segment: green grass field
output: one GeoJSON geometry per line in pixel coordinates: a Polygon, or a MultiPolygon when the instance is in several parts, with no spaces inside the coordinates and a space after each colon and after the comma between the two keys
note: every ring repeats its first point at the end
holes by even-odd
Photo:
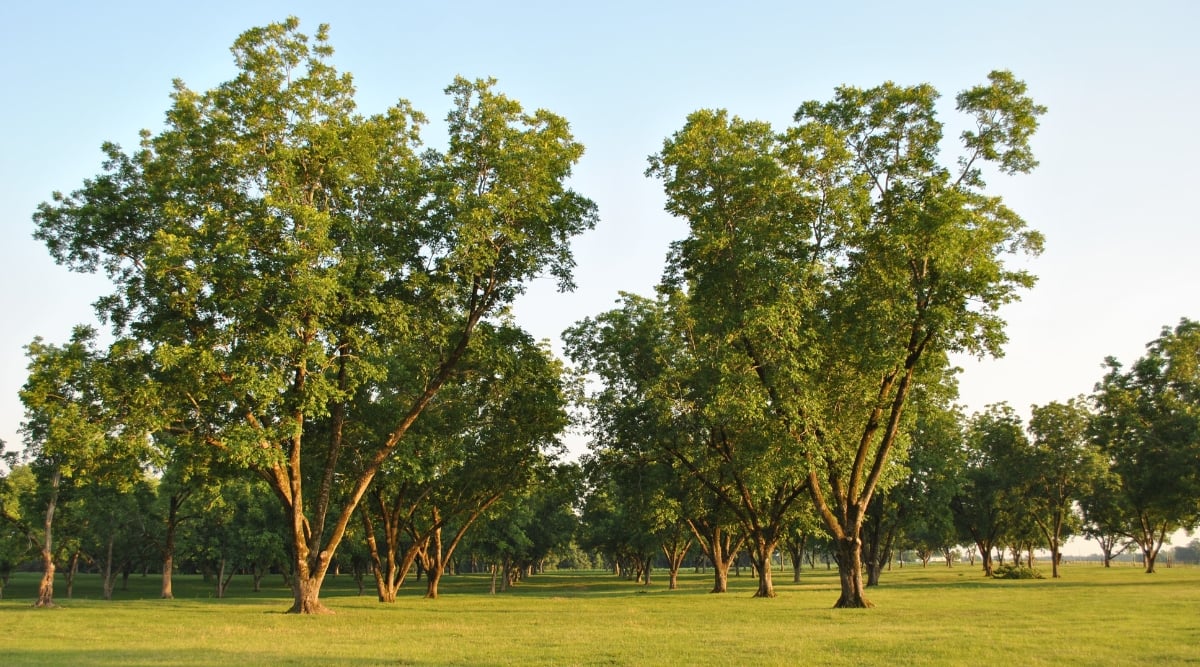
{"type": "Polygon", "coordinates": [[[753,578],[731,576],[730,594],[708,595],[709,576],[689,573],[681,578],[681,590],[667,591],[665,572],[648,588],[601,573],[553,573],[535,577],[506,594],[487,595],[488,579],[483,575],[446,576],[438,601],[421,599],[423,587],[410,582],[395,605],[378,604],[370,590],[360,597],[350,576],[327,579],[323,599],[336,615],[302,618],[282,613],[291,602],[279,576],[271,578],[262,593],[250,593],[250,581],[234,580],[228,599],[217,600],[198,577],[176,577],[176,600],[157,600],[159,577],[130,577],[128,591],[118,590],[111,603],[100,599],[98,578],[81,574],[73,599],[66,599],[61,579],[56,592],[59,609],[31,609],[37,576],[16,574],[0,602],[0,620],[6,630],[0,644],[0,665],[371,665],[732,665],[1017,664],[1024,665],[1200,664],[1200,568],[1165,568],[1151,576],[1129,566],[1106,569],[1093,565],[1067,565],[1062,580],[991,581],[970,566],[893,569],[869,595],[878,607],[870,610],[831,610],[837,595],[836,571],[805,570],[800,584],[792,584],[790,571],[777,575],[777,599],[752,599],[753,578]]]}

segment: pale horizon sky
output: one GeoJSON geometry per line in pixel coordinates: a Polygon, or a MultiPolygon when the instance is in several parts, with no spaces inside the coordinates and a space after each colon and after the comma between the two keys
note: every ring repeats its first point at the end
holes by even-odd
{"type": "Polygon", "coordinates": [[[1200,61],[1200,2],[860,2],[851,4],[790,2],[428,3],[207,2],[50,2],[0,6],[0,53],[8,102],[0,108],[4,139],[0,156],[0,307],[7,317],[0,331],[0,439],[17,449],[22,409],[16,393],[25,379],[24,346],[36,336],[63,343],[75,323],[93,321],[90,304],[106,287],[100,279],[68,273],[32,237],[31,213],[56,190],[69,192],[100,171],[102,141],[135,147],[139,129],[159,130],[174,77],[201,91],[235,76],[229,45],[243,30],[296,15],[309,35],[329,22],[336,66],[355,75],[360,111],[373,113],[404,97],[431,118],[425,141],[436,146],[444,140],[441,121],[450,105],[441,90],[457,75],[499,78],[499,89],[530,108],[543,107],[565,116],[587,151],[573,177],[573,187],[599,204],[600,223],[575,242],[577,291],[558,295],[550,280],[537,281],[515,309],[517,320],[537,337],[555,341],[574,322],[613,307],[619,290],[649,294],[660,276],[668,243],[684,234],[684,224],[664,214],[661,184],[643,176],[647,160],[696,108],[719,108],[784,127],[803,100],[828,100],[837,84],[930,83],[942,92],[948,137],[957,134],[952,98],[996,69],[1010,69],[1049,110],[1032,145],[1041,166],[1028,176],[992,178],[989,189],[1046,236],[1046,251],[1029,265],[1041,280],[1005,313],[1010,341],[1003,360],[964,361],[960,399],[969,413],[1003,400],[1027,416],[1029,407],[1091,392],[1107,355],[1132,363],[1164,326],[1200,316],[1200,223],[1193,201],[1200,176],[1199,155],[1200,61]]]}

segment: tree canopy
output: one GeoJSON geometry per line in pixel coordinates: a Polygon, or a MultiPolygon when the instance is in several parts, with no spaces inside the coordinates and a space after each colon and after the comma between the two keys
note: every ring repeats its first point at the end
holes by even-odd
{"type": "Polygon", "coordinates": [[[568,289],[573,263],[568,241],[595,223],[595,205],[564,185],[584,148],[572,138],[564,118],[544,110],[526,113],[520,104],[495,90],[495,81],[457,79],[449,86],[448,149],[424,148],[419,132],[425,118],[404,101],[372,116],[358,114],[351,77],[333,68],[326,25],[310,38],[291,20],[246,31],[232,46],[238,76],[204,93],[177,81],[163,131],[143,134],[141,146],[130,154],[108,143],[103,172],[69,195],[58,193],[36,213],[37,233],[58,261],[80,271],[104,270],[117,289],[97,305],[116,333],[147,352],[173,432],[190,434],[263,477],[283,504],[291,527],[297,582],[294,612],[320,611],[319,586],[357,505],[380,467],[394,455],[416,420],[469,356],[479,322],[500,317],[530,279],[547,273],[568,289]],[[376,438],[352,427],[365,400],[391,415],[391,424],[376,438]]]}

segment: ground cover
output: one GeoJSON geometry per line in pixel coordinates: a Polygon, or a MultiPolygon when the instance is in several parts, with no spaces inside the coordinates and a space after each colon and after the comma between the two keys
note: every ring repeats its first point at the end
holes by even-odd
{"type": "Polygon", "coordinates": [[[992,581],[970,566],[892,569],[869,594],[878,607],[870,610],[831,610],[839,590],[836,570],[806,570],[798,584],[781,574],[775,600],[751,599],[757,581],[748,574],[732,577],[728,595],[709,595],[710,577],[692,571],[681,576],[681,590],[667,591],[665,576],[648,588],[602,573],[553,573],[535,577],[506,593],[488,596],[486,576],[466,575],[444,578],[440,600],[422,599],[423,586],[408,584],[395,604],[379,604],[369,590],[360,597],[350,576],[330,578],[323,596],[334,616],[299,617],[282,613],[290,604],[290,593],[276,576],[258,593],[250,592],[250,580],[234,580],[227,599],[212,599],[212,588],[197,577],[178,576],[175,601],[158,600],[158,577],[130,577],[128,590],[117,590],[113,601],[101,600],[95,575],[80,575],[73,599],[66,599],[60,579],[57,610],[30,609],[37,577],[16,574],[0,604],[0,621],[7,630],[0,644],[0,664],[245,665],[404,665],[847,664],[1103,664],[1124,663],[1177,664],[1200,662],[1200,568],[1174,567],[1147,576],[1135,567],[1065,566],[1063,580],[992,581]]]}

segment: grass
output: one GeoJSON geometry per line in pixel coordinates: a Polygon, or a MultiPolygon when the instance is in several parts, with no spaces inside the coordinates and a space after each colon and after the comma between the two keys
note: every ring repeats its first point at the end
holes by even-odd
{"type": "Polygon", "coordinates": [[[870,610],[831,610],[838,593],[836,572],[806,569],[799,584],[790,583],[790,572],[777,575],[777,599],[750,599],[755,583],[751,576],[730,577],[730,594],[710,596],[708,575],[683,574],[679,591],[667,591],[665,572],[648,589],[603,573],[553,573],[535,577],[506,594],[488,596],[486,576],[468,575],[443,578],[441,599],[421,599],[422,586],[409,584],[396,604],[382,605],[369,593],[360,597],[349,576],[328,579],[322,598],[336,615],[306,618],[282,614],[291,601],[278,576],[262,593],[250,593],[250,581],[234,580],[229,597],[218,601],[197,577],[175,577],[176,600],[157,600],[159,578],[131,577],[129,591],[118,591],[111,602],[100,600],[98,577],[80,574],[75,599],[65,600],[60,579],[57,610],[31,609],[37,576],[16,574],[0,603],[0,621],[7,630],[0,644],[0,664],[95,665],[644,665],[823,664],[827,665],[1009,663],[1028,665],[1093,664],[1200,664],[1200,569],[1175,567],[1147,576],[1135,567],[1065,566],[1062,580],[990,581],[968,566],[893,569],[869,595],[878,606],[870,610]]]}

